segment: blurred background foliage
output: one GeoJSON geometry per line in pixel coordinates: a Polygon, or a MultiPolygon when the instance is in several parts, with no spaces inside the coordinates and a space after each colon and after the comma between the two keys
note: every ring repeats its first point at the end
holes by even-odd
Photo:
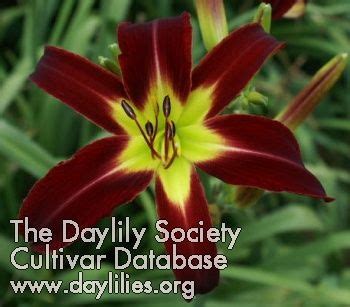
{"type": "MultiPolygon", "coordinates": [[[[9,288],[9,279],[62,279],[65,283],[77,276],[76,271],[16,270],[9,264],[9,254],[17,246],[13,241],[13,227],[8,220],[16,218],[21,202],[35,181],[42,176],[58,161],[68,157],[83,145],[104,135],[100,130],[28,82],[28,76],[33,70],[46,44],[57,45],[86,56],[97,63],[98,55],[109,56],[107,45],[115,41],[115,25],[123,20],[140,21],[178,14],[185,10],[191,12],[195,38],[193,47],[195,63],[205,54],[192,1],[186,0],[21,0],[2,0],[0,4],[0,247],[0,305],[12,306],[81,305],[130,306],[163,305],[174,306],[187,305],[179,295],[104,295],[98,302],[90,295],[51,294],[46,293],[14,295],[9,288]]],[[[243,210],[238,209],[233,202],[234,189],[202,174],[208,198],[217,220],[243,229],[233,251],[227,251],[225,246],[219,246],[220,251],[228,256],[230,266],[223,271],[220,285],[214,292],[195,300],[190,304],[212,306],[350,306],[350,214],[349,209],[350,167],[350,68],[348,67],[342,78],[309,119],[296,131],[307,167],[318,176],[329,194],[338,200],[328,205],[319,201],[287,194],[265,194],[258,204],[251,208],[243,210]]],[[[244,109],[236,104],[231,112],[247,112],[274,117],[310,79],[315,72],[334,55],[350,51],[350,0],[313,0],[308,6],[306,15],[298,20],[281,20],[273,23],[272,33],[280,39],[287,42],[287,47],[270,61],[255,80],[256,88],[270,99],[267,108],[252,106],[244,109]]],[[[149,226],[149,236],[153,235],[153,225],[156,218],[153,192],[150,188],[131,204],[118,209],[118,220],[130,215],[134,227],[149,226]]],[[[230,30],[251,20],[258,3],[252,0],[236,1],[225,1],[230,30]]],[[[113,244],[107,242],[100,252],[111,256],[100,271],[87,271],[85,276],[91,279],[106,279],[106,271],[113,270],[113,244]]],[[[129,271],[133,279],[150,279],[156,282],[166,278],[172,279],[172,272],[156,271],[129,271]]],[[[67,254],[96,254],[95,245],[78,242],[66,249],[67,254]]],[[[164,248],[152,240],[146,240],[136,253],[147,254],[151,248],[161,253],[164,248]]],[[[105,219],[99,225],[104,228],[109,225],[110,219],[105,219]]]]}

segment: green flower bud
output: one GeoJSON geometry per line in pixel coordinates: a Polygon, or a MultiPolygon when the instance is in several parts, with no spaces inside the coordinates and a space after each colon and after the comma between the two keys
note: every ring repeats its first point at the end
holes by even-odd
{"type": "Polygon", "coordinates": [[[271,5],[269,4],[261,3],[254,17],[253,21],[259,23],[267,33],[270,33],[271,25],[272,12],[271,5]]]}

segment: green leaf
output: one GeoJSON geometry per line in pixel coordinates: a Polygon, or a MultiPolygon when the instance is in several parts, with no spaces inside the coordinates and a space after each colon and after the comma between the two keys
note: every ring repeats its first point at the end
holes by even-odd
{"type": "MultiPolygon", "coordinates": [[[[11,262],[11,253],[18,247],[26,247],[28,244],[23,244],[21,245],[10,240],[6,237],[0,234],[0,244],[1,248],[0,259],[0,268],[6,272],[13,273],[17,277],[25,279],[36,280],[40,279],[42,277],[47,277],[50,272],[43,269],[35,270],[29,267],[28,269],[22,270],[17,269],[11,262]]],[[[23,251],[17,254],[15,258],[17,263],[24,265],[29,263],[30,254],[23,251]]],[[[14,226],[9,224],[9,228],[14,226]]]]}
{"type": "Polygon", "coordinates": [[[257,268],[249,268],[240,266],[236,266],[225,269],[221,274],[223,277],[236,279],[248,282],[251,282],[263,285],[267,285],[279,288],[284,288],[303,294],[308,298],[311,298],[312,300],[321,302],[324,300],[334,303],[335,302],[343,304],[350,304],[350,293],[348,290],[339,288],[335,289],[322,285],[318,286],[314,286],[308,283],[298,279],[290,278],[280,274],[271,273],[257,268]]]}
{"type": "Polygon", "coordinates": [[[273,236],[278,234],[295,231],[303,231],[308,230],[319,231],[323,231],[323,226],[320,220],[312,210],[308,208],[295,205],[284,208],[265,216],[259,220],[252,222],[254,223],[249,224],[243,228],[238,239],[239,244],[250,244],[273,236]]]}
{"type": "Polygon", "coordinates": [[[7,9],[2,9],[0,13],[0,37],[1,39],[4,32],[5,34],[5,31],[10,24],[16,19],[23,15],[24,11],[23,7],[19,6],[13,6],[15,7],[10,7],[7,9]]]}
{"type": "Polygon", "coordinates": [[[347,119],[330,118],[328,119],[319,120],[318,123],[319,127],[329,129],[340,130],[344,130],[345,132],[349,132],[350,130],[350,121],[347,119]]]}
{"type": "Polygon", "coordinates": [[[13,100],[20,92],[28,77],[28,76],[32,69],[32,65],[31,61],[28,57],[24,57],[19,61],[17,63],[13,70],[6,79],[4,83],[1,85],[0,90],[1,95],[0,98],[0,114],[2,114],[10,104],[13,100]]]}
{"type": "Polygon", "coordinates": [[[108,0],[110,1],[105,1],[101,4],[104,5],[105,17],[115,22],[119,22],[124,19],[128,11],[131,4],[131,0],[108,0]]]}
{"type": "Polygon", "coordinates": [[[278,265],[285,264],[287,265],[297,259],[297,260],[304,261],[308,258],[315,257],[325,257],[331,253],[345,249],[350,249],[350,231],[341,232],[329,235],[318,240],[299,247],[294,247],[285,252],[281,255],[271,258],[266,261],[266,265],[278,265]]]}
{"type": "Polygon", "coordinates": [[[71,19],[68,29],[67,29],[63,38],[63,46],[71,51],[79,53],[84,53],[86,49],[86,46],[98,25],[99,19],[95,16],[91,16],[91,11],[95,1],[89,0],[79,0],[77,6],[78,7],[74,10],[74,14],[71,19]],[[81,43],[84,46],[80,46],[81,43]]]}
{"type": "Polygon", "coordinates": [[[59,161],[53,157],[47,152],[33,141],[29,137],[19,130],[3,120],[0,120],[0,153],[5,156],[9,160],[15,162],[21,167],[37,178],[45,175],[48,170],[59,161]]]}
{"type": "Polygon", "coordinates": [[[74,4],[74,0],[66,0],[61,4],[58,15],[57,19],[51,32],[49,42],[50,40],[50,44],[57,44],[62,35],[65,26],[68,20],[73,8],[74,4]]]}

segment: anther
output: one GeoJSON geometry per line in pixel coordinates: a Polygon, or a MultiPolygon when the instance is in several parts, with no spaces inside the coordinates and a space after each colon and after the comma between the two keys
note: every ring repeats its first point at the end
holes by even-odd
{"type": "Polygon", "coordinates": [[[154,131],[152,123],[149,121],[147,121],[146,125],[145,123],[145,128],[148,136],[151,138],[153,137],[153,133],[154,131]]]}
{"type": "Polygon", "coordinates": [[[128,117],[130,117],[136,124],[142,136],[146,142],[151,151],[152,155],[152,159],[155,156],[160,159],[162,158],[154,148],[153,145],[153,140],[151,136],[153,132],[153,126],[149,121],[146,125],[146,134],[144,131],[136,117],[136,114],[131,106],[124,100],[122,100],[121,104],[124,110],[128,117]],[[150,128],[152,130],[150,135],[149,132],[150,128]],[[151,142],[147,136],[147,135],[151,138],[151,142]]]}
{"type": "Polygon", "coordinates": [[[174,138],[176,133],[175,123],[172,121],[171,122],[172,134],[172,138],[174,138]]]}
{"type": "Polygon", "coordinates": [[[124,111],[127,115],[128,116],[132,119],[134,120],[136,119],[136,115],[132,107],[124,100],[122,100],[121,104],[124,110],[124,111]]]}
{"type": "Polygon", "coordinates": [[[164,98],[163,103],[163,112],[165,117],[168,118],[170,114],[171,110],[171,104],[170,99],[168,95],[167,94],[164,98]]]}

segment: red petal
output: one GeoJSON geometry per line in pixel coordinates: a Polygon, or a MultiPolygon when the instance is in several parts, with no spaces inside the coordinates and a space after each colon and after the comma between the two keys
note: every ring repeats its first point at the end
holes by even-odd
{"type": "Polygon", "coordinates": [[[273,11],[273,18],[276,19],[283,17],[283,15],[287,12],[296,4],[297,0],[263,0],[260,2],[270,3],[273,11]]]}
{"type": "MultiPolygon", "coordinates": [[[[139,193],[147,187],[153,176],[152,172],[130,172],[118,169],[117,160],[119,154],[126,146],[128,140],[124,137],[120,136],[99,140],[85,147],[75,154],[73,158],[57,165],[42,179],[36,183],[25,200],[20,211],[20,220],[28,216],[29,226],[38,229],[45,227],[50,228],[54,236],[50,246],[51,251],[65,246],[62,236],[62,220],[71,219],[78,223],[80,228],[91,227],[103,217],[109,215],[116,206],[129,202],[139,193]]],[[[44,251],[45,243],[37,243],[32,246],[38,251],[44,251]]],[[[68,231],[69,236],[73,233],[68,231]]]]}
{"type": "Polygon", "coordinates": [[[276,121],[261,117],[245,115],[230,115],[226,116],[218,116],[207,121],[205,125],[214,130],[226,140],[225,148],[222,156],[208,162],[198,163],[198,166],[210,174],[230,184],[254,187],[277,192],[285,191],[298,194],[301,194],[330,201],[331,199],[327,197],[323,188],[319,182],[303,165],[298,145],[292,133],[283,125],[276,121]]]}
{"type": "Polygon", "coordinates": [[[185,13],[178,17],[157,20],[150,22],[139,24],[123,23],[118,28],[118,41],[122,53],[119,57],[124,83],[130,97],[136,106],[142,108],[147,101],[147,97],[152,86],[165,87],[167,82],[181,101],[184,102],[188,96],[190,88],[192,31],[189,14],[185,13]]]}
{"type": "Polygon", "coordinates": [[[122,133],[123,131],[117,123],[112,114],[113,106],[117,101],[126,96],[123,86],[119,78],[115,75],[105,70],[84,58],[78,55],[56,47],[50,46],[45,48],[45,52],[38,65],[35,72],[31,75],[30,79],[42,89],[71,107],[98,125],[113,133],[122,133]]]}
{"type": "Polygon", "coordinates": [[[238,95],[251,79],[259,70],[267,58],[283,46],[271,36],[266,33],[259,24],[251,24],[240,28],[233,32],[212,49],[193,71],[192,78],[193,83],[191,88],[194,90],[201,87],[209,87],[214,86],[214,91],[212,97],[211,109],[208,112],[207,118],[215,115],[219,112],[238,95]]]}
{"type": "MultiPolygon", "coordinates": [[[[187,200],[184,204],[177,204],[170,201],[167,195],[167,193],[159,177],[156,181],[156,197],[159,219],[169,221],[167,226],[162,225],[169,233],[175,228],[181,228],[186,231],[194,226],[196,228],[201,227],[206,232],[211,226],[211,220],[209,214],[208,207],[204,192],[198,176],[194,168],[192,167],[190,186],[190,193],[187,200]],[[198,221],[203,221],[203,226],[199,226],[198,221]]],[[[217,286],[219,278],[219,271],[214,268],[207,270],[194,270],[188,267],[181,270],[173,270],[177,280],[184,281],[195,281],[195,293],[207,293],[217,286]]],[[[191,242],[186,239],[182,242],[176,243],[169,239],[165,244],[168,254],[172,255],[173,249],[173,244],[176,244],[176,253],[184,255],[187,260],[191,255],[210,255],[213,259],[217,254],[216,244],[208,241],[202,242],[191,242]]]]}

